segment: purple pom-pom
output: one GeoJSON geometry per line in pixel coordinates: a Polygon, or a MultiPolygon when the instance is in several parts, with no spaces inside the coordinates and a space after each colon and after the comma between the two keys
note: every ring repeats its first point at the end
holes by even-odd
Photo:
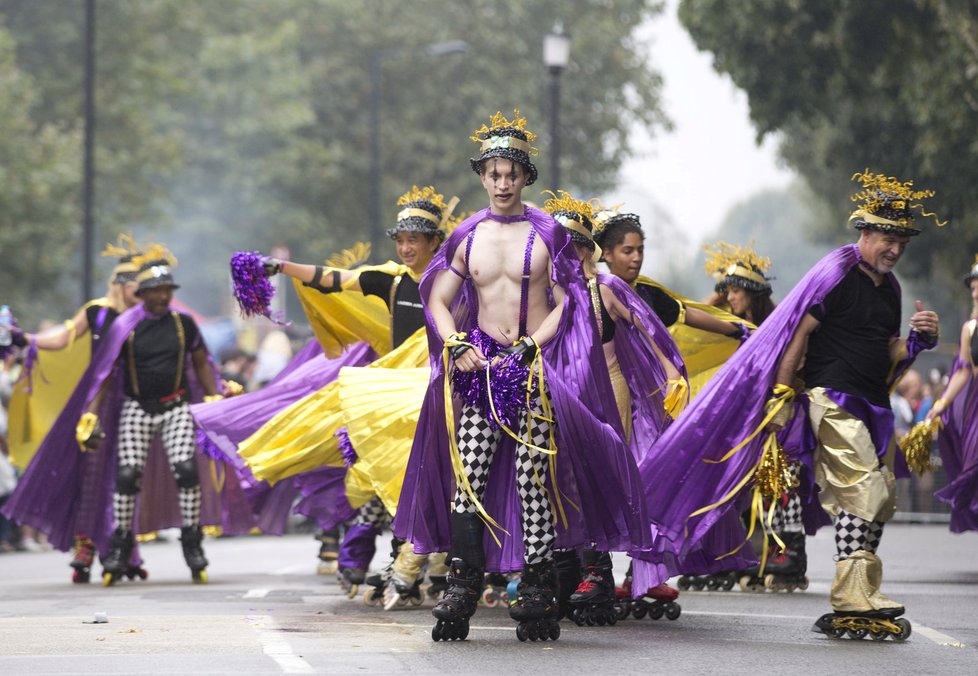
{"type": "Polygon", "coordinates": [[[268,318],[278,324],[284,324],[280,317],[280,313],[271,311],[270,306],[275,293],[274,286],[267,277],[263,264],[263,255],[259,252],[236,252],[232,257],[230,263],[233,293],[243,316],[248,317],[260,315],[268,318]]]}
{"type": "Polygon", "coordinates": [[[353,466],[358,459],[358,455],[348,435],[346,426],[337,430],[334,434],[337,438],[339,442],[339,449],[344,459],[344,462],[347,467],[353,466]]]}
{"type": "MultiPolygon", "coordinates": [[[[489,374],[492,387],[492,403],[500,420],[513,431],[517,431],[522,416],[527,411],[526,396],[526,385],[529,374],[529,368],[521,362],[518,355],[507,355],[494,367],[490,367],[489,374]]],[[[491,430],[500,429],[496,418],[492,416],[485,370],[466,372],[455,371],[452,377],[455,395],[465,404],[473,406],[487,417],[491,430]]],[[[490,361],[505,348],[492,338],[478,329],[474,329],[468,337],[467,341],[476,346],[490,361]]],[[[531,405],[535,403],[537,397],[531,397],[531,405]]]]}

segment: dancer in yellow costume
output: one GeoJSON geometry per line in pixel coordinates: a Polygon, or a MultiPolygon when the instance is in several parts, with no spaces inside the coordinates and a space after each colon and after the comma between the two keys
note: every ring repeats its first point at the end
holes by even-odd
{"type": "MultiPolygon", "coordinates": [[[[347,530],[339,560],[341,581],[354,595],[374,554],[373,539],[395,508],[422,397],[409,394],[415,382],[423,394],[428,380],[428,348],[423,329],[424,314],[418,290],[419,278],[443,239],[457,200],[447,202],[431,187],[415,187],[400,198],[397,224],[386,232],[395,242],[401,265],[391,262],[378,266],[341,269],[337,266],[313,266],[268,259],[265,266],[269,273],[281,272],[294,278],[306,313],[327,354],[337,355],[342,346],[365,339],[382,357],[364,369],[343,368],[338,380],[281,412],[239,447],[239,452],[257,477],[272,482],[303,473],[323,465],[350,465],[346,483],[348,501],[359,510],[354,525],[347,530]]],[[[401,580],[406,581],[413,571],[419,574],[425,555],[415,560],[412,547],[395,540],[393,553],[404,552],[398,559],[406,563],[401,580]]],[[[367,592],[368,602],[379,602],[391,570],[381,577],[365,580],[375,587],[367,592]]],[[[420,602],[415,575],[406,595],[420,602]]],[[[430,573],[442,573],[437,561],[428,563],[430,573]]]]}

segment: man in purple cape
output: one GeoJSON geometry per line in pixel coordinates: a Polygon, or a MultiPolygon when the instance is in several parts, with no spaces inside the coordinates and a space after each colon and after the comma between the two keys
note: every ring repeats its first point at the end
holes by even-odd
{"type": "MultiPolygon", "coordinates": [[[[5,514],[47,533],[53,546],[67,551],[76,532],[89,532],[112,576],[128,571],[133,530],[145,532],[183,525],[184,546],[200,550],[200,523],[218,525],[231,534],[246,532],[254,525],[244,493],[236,482],[222,480],[230,470],[195,452],[187,402],[216,394],[217,377],[191,317],[168,309],[174,286],[169,259],[154,250],[145,255],[138,278],[143,301],[153,299],[153,305],[139,304],[120,315],[102,338],[101,346],[5,508],[5,514]],[[174,359],[158,363],[167,376],[158,382],[163,387],[176,390],[177,397],[157,398],[157,404],[171,407],[165,413],[143,415],[131,409],[137,399],[125,390],[133,388],[130,360],[144,355],[142,339],[145,330],[166,332],[165,340],[174,350],[174,359]],[[182,412],[179,424],[171,425],[166,449],[147,435],[144,446],[120,439],[122,424],[128,421],[127,439],[133,440],[133,430],[144,417],[161,417],[172,411],[182,412]],[[107,559],[117,541],[128,543],[116,553],[114,570],[109,570],[107,559]],[[142,494],[136,515],[136,497],[141,486],[142,494]],[[181,382],[176,384],[176,372],[182,373],[181,382]],[[201,483],[198,476],[211,477],[201,483]],[[139,484],[144,470],[147,479],[139,484]]],[[[137,375],[135,385],[150,389],[143,393],[148,397],[156,385],[137,375]]]]}
{"type": "Polygon", "coordinates": [[[922,350],[936,345],[937,317],[919,305],[910,322],[913,329],[907,341],[899,340],[900,312],[899,286],[891,271],[914,233],[911,202],[933,193],[912,191],[907,183],[868,173],[857,174],[865,189],[853,198],[865,202],[849,219],[861,230],[859,242],[836,250],[817,263],[754,334],[716,374],[677,423],[669,428],[640,469],[644,478],[662,474],[674,480],[646,496],[650,516],[675,543],[683,561],[706,562],[732,553],[710,542],[710,533],[745,532],[739,524],[738,495],[757,474],[755,505],[764,487],[779,495],[785,460],[773,437],[788,418],[794,393],[790,386],[805,355],[804,376],[813,428],[819,443],[814,461],[822,505],[836,521],[838,556],[831,602],[837,613],[822,617],[815,627],[842,635],[847,628],[906,638],[910,623],[894,620],[904,609],[878,592],[883,570],[875,551],[884,522],[892,516],[894,501],[892,472],[893,420],[888,403],[888,386],[922,350]],[[765,479],[759,469],[775,468],[765,479]]]}
{"type": "Polygon", "coordinates": [[[464,638],[482,586],[483,571],[524,570],[519,593],[511,610],[521,638],[558,638],[553,589],[553,547],[569,548],[591,543],[604,550],[643,548],[651,537],[637,495],[634,464],[622,439],[622,430],[578,262],[564,230],[545,213],[521,204],[521,190],[537,177],[530,156],[533,137],[518,114],[511,123],[499,112],[474,137],[482,152],[473,162],[492,205],[461,223],[432,261],[421,282],[431,354],[432,379],[424,402],[394,524],[395,533],[411,541],[420,552],[450,551],[449,588],[432,613],[439,619],[432,638],[464,638]],[[462,405],[455,446],[454,403],[462,405]]]}

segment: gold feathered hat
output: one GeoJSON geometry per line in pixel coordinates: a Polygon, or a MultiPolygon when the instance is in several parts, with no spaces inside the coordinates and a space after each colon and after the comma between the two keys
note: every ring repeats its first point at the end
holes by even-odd
{"type": "Polygon", "coordinates": [[[175,289],[179,288],[173,277],[172,270],[177,264],[177,260],[167,247],[158,243],[154,243],[145,247],[145,251],[133,259],[139,270],[135,280],[139,285],[136,291],[137,296],[147,289],[163,287],[169,287],[175,289]]]}
{"type": "Polygon", "coordinates": [[[724,242],[717,242],[711,247],[705,244],[706,259],[705,270],[716,282],[715,290],[719,293],[731,286],[739,287],[754,292],[770,292],[772,288],[770,281],[774,278],[767,277],[765,273],[771,268],[770,258],[760,256],[753,250],[753,242],[746,246],[739,246],[724,242]]]}
{"type": "Polygon", "coordinates": [[[942,228],[947,222],[941,222],[936,214],[926,212],[922,203],[916,200],[932,197],[936,194],[933,190],[913,190],[913,181],[901,181],[895,177],[872,173],[867,169],[852,175],[852,180],[858,180],[862,185],[862,189],[851,196],[850,200],[861,204],[850,214],[849,222],[857,229],[868,229],[890,234],[914,236],[922,231],[915,227],[915,217],[914,210],[919,210],[921,216],[933,217],[937,226],[942,228]]]}
{"type": "Polygon", "coordinates": [[[142,255],[142,250],[135,241],[131,233],[123,233],[118,235],[116,243],[107,243],[100,255],[107,257],[114,257],[118,259],[117,265],[113,269],[111,277],[113,283],[123,284],[127,282],[134,281],[139,271],[139,266],[133,261],[136,257],[142,255]]]}

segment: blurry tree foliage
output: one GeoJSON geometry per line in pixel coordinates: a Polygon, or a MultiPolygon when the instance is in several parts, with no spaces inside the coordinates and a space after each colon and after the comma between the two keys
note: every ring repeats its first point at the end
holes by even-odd
{"type": "MultiPolygon", "coordinates": [[[[542,61],[542,40],[558,20],[572,37],[571,62],[562,79],[563,174],[567,188],[592,195],[614,184],[619,166],[630,152],[629,131],[638,123],[653,133],[668,126],[659,101],[661,76],[647,65],[645,47],[636,40],[634,29],[662,11],[659,0],[499,0],[495,1],[385,0],[209,0],[97,0],[97,224],[100,244],[124,230],[169,243],[180,259],[181,298],[205,313],[217,312],[226,287],[226,263],[232,250],[287,245],[294,259],[313,262],[368,235],[370,55],[382,50],[381,139],[383,171],[382,221],[394,222],[397,197],[414,184],[434,184],[441,193],[462,197],[461,211],[483,208],[486,198],[467,162],[477,148],[467,137],[498,109],[509,115],[518,106],[538,137],[540,180],[526,196],[534,201],[548,184],[548,75],[542,61]],[[423,49],[430,44],[466,40],[469,52],[434,57],[423,49]]],[[[14,39],[16,56],[5,67],[22,71],[30,95],[19,102],[36,138],[43,129],[60,130],[71,152],[61,153],[54,177],[77,189],[54,205],[37,204],[37,210],[58,209],[59,217],[31,215],[47,225],[36,237],[77,251],[81,226],[77,223],[81,164],[78,151],[82,104],[82,3],[0,0],[0,24],[14,39]]],[[[73,306],[53,294],[54,279],[29,291],[55,317],[73,306]]],[[[61,255],[64,276],[77,279],[77,260],[61,255]]],[[[17,254],[5,245],[0,253],[0,270],[17,254]]],[[[392,248],[376,252],[375,259],[393,255],[392,248]]],[[[8,199],[6,185],[0,184],[0,200],[8,199]]]]}
{"type": "Polygon", "coordinates": [[[775,130],[783,135],[782,154],[823,200],[824,215],[818,226],[822,237],[837,241],[851,240],[854,234],[843,227],[852,205],[848,198],[855,190],[849,176],[865,168],[893,175],[939,193],[926,205],[951,224],[938,230],[929,218],[918,218],[924,233],[915,239],[900,271],[905,275],[926,278],[952,293],[947,300],[955,306],[966,305],[959,282],[978,248],[978,102],[978,5],[968,0],[762,0],[682,0],[680,18],[700,49],[713,53],[715,69],[730,76],[749,96],[750,113],[760,138],[775,130]]]}

